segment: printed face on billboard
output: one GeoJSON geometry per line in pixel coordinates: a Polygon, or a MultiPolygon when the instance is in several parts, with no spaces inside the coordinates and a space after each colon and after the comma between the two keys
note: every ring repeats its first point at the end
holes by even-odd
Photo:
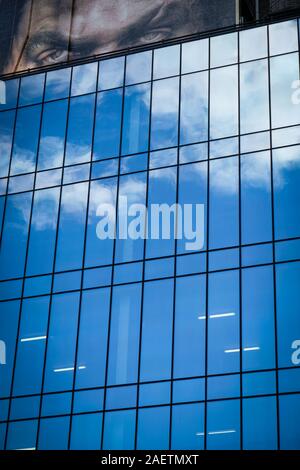
{"type": "Polygon", "coordinates": [[[10,50],[2,60],[3,64],[2,72],[7,73],[66,61],[75,59],[152,43],[233,24],[235,19],[235,0],[166,0],[21,0],[17,0],[17,17],[14,23],[13,38],[10,50]]]}

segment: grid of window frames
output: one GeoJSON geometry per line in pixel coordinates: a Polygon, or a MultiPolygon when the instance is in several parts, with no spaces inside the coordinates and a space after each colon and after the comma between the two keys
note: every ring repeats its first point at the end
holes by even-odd
{"type": "Polygon", "coordinates": [[[296,349],[300,339],[300,116],[297,91],[299,76],[299,23],[295,20],[139,53],[6,81],[6,103],[0,107],[0,207],[1,237],[0,260],[0,340],[6,344],[6,365],[0,365],[0,449],[300,449],[300,367],[296,349]],[[199,252],[186,252],[185,240],[101,240],[96,236],[97,208],[101,202],[116,204],[125,194],[131,203],[204,203],[206,218],[205,248],[199,252]]]}

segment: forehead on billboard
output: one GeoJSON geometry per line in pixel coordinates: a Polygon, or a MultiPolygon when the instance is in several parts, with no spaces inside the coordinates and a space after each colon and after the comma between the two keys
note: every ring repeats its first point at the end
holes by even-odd
{"type": "Polygon", "coordinates": [[[19,9],[11,52],[7,57],[5,72],[10,72],[16,70],[22,70],[78,58],[99,54],[150,43],[194,33],[201,31],[229,25],[234,23],[234,8],[235,0],[171,0],[74,0],[32,0],[25,0],[19,9]]]}

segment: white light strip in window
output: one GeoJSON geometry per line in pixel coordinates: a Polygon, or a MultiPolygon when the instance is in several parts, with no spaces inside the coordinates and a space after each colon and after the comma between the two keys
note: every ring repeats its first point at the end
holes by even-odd
{"type": "MultiPolygon", "coordinates": [[[[209,316],[210,319],[214,319],[225,318],[232,317],[236,315],[236,313],[230,312],[231,313],[218,314],[214,314],[209,316]]],[[[200,320],[206,320],[207,317],[205,316],[201,316],[197,318],[200,320]]]]}
{"type": "MultiPolygon", "coordinates": [[[[247,347],[249,348],[244,348],[243,351],[246,352],[256,351],[260,350],[260,347],[247,347]]],[[[226,350],[223,352],[228,353],[238,353],[242,350],[238,349],[232,349],[230,350],[226,350]]]]}
{"type": "Polygon", "coordinates": [[[236,433],[236,430],[225,430],[223,431],[217,431],[207,433],[210,435],[220,435],[229,434],[236,433]]]}
{"type": "Polygon", "coordinates": [[[71,368],[68,368],[54,369],[55,374],[56,373],[67,372],[74,371],[74,367],[69,367],[71,368]]]}
{"type": "Polygon", "coordinates": [[[24,448],[14,449],[17,451],[34,451],[37,449],[34,447],[32,448],[24,448]]]}
{"type": "Polygon", "coordinates": [[[22,337],[21,342],[30,342],[37,341],[46,340],[47,338],[47,336],[39,336],[37,337],[23,338],[22,337]]]}
{"type": "MultiPolygon", "coordinates": [[[[208,432],[208,435],[220,435],[236,433],[236,430],[223,430],[221,431],[216,431],[208,432]]],[[[203,432],[199,433],[197,433],[196,436],[198,436],[202,437],[206,434],[203,432]]]]}
{"type": "MultiPolygon", "coordinates": [[[[75,369],[74,367],[70,367],[68,368],[54,369],[55,374],[56,373],[67,372],[74,371],[75,369]]],[[[86,369],[86,366],[80,366],[79,365],[78,370],[82,370],[86,369]]]]}

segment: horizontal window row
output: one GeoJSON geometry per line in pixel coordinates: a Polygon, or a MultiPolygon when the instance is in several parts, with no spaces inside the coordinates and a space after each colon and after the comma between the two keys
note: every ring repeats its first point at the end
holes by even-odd
{"type": "MultiPolygon", "coordinates": [[[[146,172],[101,180],[64,186],[61,193],[60,188],[52,188],[31,192],[12,195],[0,199],[0,219],[3,223],[2,240],[0,255],[0,280],[4,280],[27,276],[46,274],[56,271],[64,271],[101,266],[143,259],[145,251],[145,258],[166,257],[181,254],[200,249],[214,249],[235,247],[241,243],[246,245],[271,241],[273,237],[273,210],[275,235],[276,240],[299,237],[300,233],[298,202],[300,196],[299,191],[300,159],[299,146],[273,151],[272,164],[270,152],[266,152],[210,161],[208,176],[208,162],[203,162],[151,171],[148,177],[146,172]],[[196,206],[203,209],[196,222],[202,224],[201,241],[198,232],[188,232],[186,226],[179,236],[173,215],[182,207],[182,216],[186,206],[192,207],[192,220],[196,219],[196,206]],[[170,209],[170,232],[168,237],[164,236],[160,225],[158,234],[152,236],[156,226],[150,224],[152,207],[157,207],[166,203],[170,209]],[[98,208],[108,204],[113,215],[117,212],[117,236],[98,237],[103,218],[98,208]],[[123,208],[127,219],[127,236],[120,236],[123,208]],[[148,212],[130,214],[126,208],[139,207],[147,205],[148,212]],[[130,225],[135,223],[139,215],[140,226],[131,237],[130,225]],[[127,205],[121,208],[126,197],[127,205]]],[[[114,231],[115,221],[111,219],[109,225],[114,231]]]]}
{"type": "MultiPolygon", "coordinates": [[[[184,254],[177,257],[161,258],[145,261],[145,267],[142,261],[119,264],[114,266],[107,266],[74,271],[25,278],[23,287],[23,278],[0,282],[0,301],[22,298],[43,296],[51,293],[55,294],[74,291],[82,289],[90,289],[135,283],[143,281],[147,282],[157,279],[172,278],[175,274],[175,267],[177,277],[195,274],[203,274],[207,272],[215,272],[239,268],[240,260],[240,251],[238,247],[225,250],[221,250],[209,252],[207,261],[207,253],[184,254]]],[[[241,264],[242,268],[263,265],[269,265],[273,263],[273,243],[260,244],[241,248],[241,264]]],[[[275,242],[275,256],[276,262],[281,263],[300,260],[300,239],[275,242]]]]}
{"type": "MultiPolygon", "coordinates": [[[[98,450],[102,448],[110,450],[130,450],[136,447],[143,450],[192,449],[204,450],[205,444],[208,450],[238,450],[242,447],[246,450],[274,450],[278,448],[277,411],[280,417],[279,426],[281,449],[298,450],[300,441],[299,426],[300,395],[287,395],[279,397],[279,409],[277,410],[276,397],[257,398],[244,400],[242,404],[242,420],[240,415],[241,405],[239,400],[223,401],[207,404],[207,416],[205,420],[205,408],[203,404],[182,405],[170,407],[160,407],[148,409],[132,410],[81,415],[42,419],[39,424],[37,420],[9,423],[7,433],[7,449],[21,449],[62,450],[70,448],[80,450],[98,450]]],[[[4,447],[6,424],[0,424],[0,448],[4,447]]]]}
{"type": "MultiPolygon", "coordinates": [[[[264,27],[248,29],[239,33],[232,33],[207,39],[189,42],[183,44],[155,49],[152,56],[152,51],[129,55],[126,58],[126,73],[125,69],[125,58],[123,57],[100,61],[99,72],[97,62],[40,74],[21,78],[20,94],[18,102],[20,106],[41,102],[43,98],[50,100],[89,93],[99,90],[111,89],[122,86],[124,84],[129,85],[148,81],[152,78],[159,79],[177,75],[181,72],[185,74],[204,70],[210,67],[221,67],[237,63],[240,58],[240,62],[255,60],[275,55],[293,52],[299,50],[297,19],[264,27]]],[[[7,81],[7,98],[4,104],[0,104],[0,110],[15,106],[17,101],[19,80],[7,81]]]]}
{"type": "MultiPolygon", "coordinates": [[[[242,133],[255,133],[269,129],[299,124],[299,114],[296,84],[299,80],[299,54],[292,54],[272,58],[269,66],[266,60],[240,65],[240,73],[235,65],[207,72],[200,72],[178,78],[170,78],[149,84],[135,85],[124,90],[120,88],[48,103],[0,113],[0,126],[1,158],[0,176],[15,175],[46,169],[87,162],[112,158],[122,155],[137,154],[176,146],[204,142],[210,139],[221,139],[242,133]]],[[[224,156],[238,150],[238,140],[231,139],[222,143],[212,144],[211,156],[215,156],[226,145],[224,156]]],[[[257,139],[268,139],[266,134],[257,139]]],[[[159,161],[165,157],[157,155],[159,161]]],[[[262,145],[253,141],[252,145],[262,145]]],[[[247,141],[241,143],[247,147],[247,141]]]]}
{"type": "Polygon", "coordinates": [[[173,280],[149,281],[143,287],[141,283],[86,291],[33,298],[0,303],[0,322],[1,340],[6,348],[6,366],[1,368],[0,397],[8,397],[11,391],[16,396],[75,389],[80,389],[164,380],[247,371],[299,366],[299,337],[300,333],[299,298],[300,264],[296,262],[277,265],[275,280],[272,266],[252,268],[241,271],[231,271],[202,275],[190,276],[173,280]],[[276,281],[276,294],[273,288],[276,281]],[[18,328],[20,314],[20,331],[18,328]]]}

